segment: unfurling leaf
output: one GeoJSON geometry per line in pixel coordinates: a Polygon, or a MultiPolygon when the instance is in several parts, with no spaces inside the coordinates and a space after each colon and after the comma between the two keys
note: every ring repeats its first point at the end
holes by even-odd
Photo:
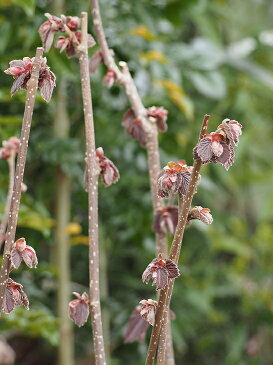
{"type": "Polygon", "coordinates": [[[89,300],[88,296],[85,292],[81,295],[75,292],[73,294],[78,298],[71,301],[70,300],[69,307],[69,316],[71,320],[73,320],[76,325],[80,327],[84,325],[86,322],[88,318],[89,314],[89,300]]]}
{"type": "Polygon", "coordinates": [[[141,308],[140,313],[141,317],[151,325],[153,326],[155,321],[155,315],[158,303],[158,302],[151,299],[147,299],[149,300],[141,300],[139,303],[141,304],[141,308]]]}
{"type": "Polygon", "coordinates": [[[159,253],[158,258],[153,259],[152,261],[147,267],[143,273],[142,278],[143,283],[147,283],[151,280],[153,280],[153,285],[156,285],[156,289],[159,290],[164,288],[168,283],[170,278],[175,278],[179,276],[180,274],[179,270],[175,262],[169,259],[163,259],[161,253],[160,255],[159,253]]]}
{"type": "Polygon", "coordinates": [[[143,319],[140,313],[142,308],[140,305],[135,308],[130,317],[128,323],[124,337],[124,343],[130,343],[136,341],[143,342],[145,338],[146,331],[148,327],[148,325],[147,321],[143,319]]]}

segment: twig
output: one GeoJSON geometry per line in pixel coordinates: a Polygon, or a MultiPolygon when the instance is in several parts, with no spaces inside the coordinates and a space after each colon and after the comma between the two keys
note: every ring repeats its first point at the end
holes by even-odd
{"type": "MultiPolygon", "coordinates": [[[[175,232],[169,257],[171,259],[178,263],[185,228],[187,223],[187,219],[193,197],[196,191],[196,187],[198,182],[199,174],[201,167],[201,159],[195,159],[188,189],[184,202],[182,209],[180,208],[177,227],[175,232]]],[[[168,310],[173,288],[174,282],[173,278],[168,285],[163,289],[161,290],[154,324],[150,340],[146,361],[146,365],[153,365],[155,358],[156,351],[161,329],[161,327],[164,317],[164,313],[168,310]]],[[[205,114],[203,121],[201,131],[200,130],[199,140],[203,138],[206,132],[210,116],[205,114]]]]}
{"type": "MultiPolygon", "coordinates": [[[[164,200],[157,195],[157,180],[160,170],[160,159],[158,143],[158,131],[155,123],[152,123],[147,117],[147,112],[143,104],[128,68],[126,62],[119,62],[120,69],[116,64],[112,53],[108,46],[105,35],[101,18],[98,0],[91,0],[91,4],[94,26],[98,42],[103,56],[103,60],[108,69],[114,70],[118,82],[124,87],[132,108],[137,119],[141,120],[143,128],[146,134],[146,143],[148,163],[150,186],[152,198],[153,210],[155,216],[157,209],[162,209],[164,206],[164,200]]],[[[156,243],[156,255],[160,254],[167,255],[168,250],[167,245],[167,239],[166,235],[156,233],[155,237],[156,243]]],[[[171,360],[167,365],[172,365],[175,360],[171,360]]],[[[169,333],[169,338],[171,341],[171,333],[169,333]]],[[[171,353],[169,357],[171,359],[171,353]]]]}
{"type": "Polygon", "coordinates": [[[89,70],[88,50],[87,41],[87,23],[88,17],[86,12],[82,12],[81,23],[81,46],[79,50],[79,59],[81,79],[84,116],[85,122],[86,143],[88,183],[88,200],[89,240],[89,268],[90,282],[89,286],[91,303],[90,306],[95,358],[96,365],[106,365],[106,358],[105,353],[101,315],[100,298],[99,275],[99,256],[98,233],[98,178],[99,174],[96,161],[96,152],[93,114],[91,92],[89,70]]]}
{"type": "Polygon", "coordinates": [[[5,236],[8,220],[11,205],[13,189],[14,184],[15,172],[15,160],[16,154],[13,150],[10,157],[7,160],[9,168],[9,184],[8,193],[6,201],[3,215],[0,227],[0,248],[5,240],[5,236]]]}
{"type": "Polygon", "coordinates": [[[23,182],[24,171],[26,162],[27,152],[32,118],[38,84],[39,74],[43,52],[43,47],[37,47],[35,58],[33,64],[31,76],[27,84],[27,91],[25,107],[18,155],[15,174],[14,186],[10,210],[7,227],[7,235],[6,239],[2,265],[0,271],[0,313],[2,310],[6,285],[9,277],[11,261],[10,260],[11,250],[14,243],[19,210],[21,194],[21,186],[23,182]]]}

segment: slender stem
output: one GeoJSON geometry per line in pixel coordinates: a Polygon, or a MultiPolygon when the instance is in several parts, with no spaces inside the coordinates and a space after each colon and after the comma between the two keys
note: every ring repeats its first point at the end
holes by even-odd
{"type": "MultiPolygon", "coordinates": [[[[124,88],[132,108],[137,118],[141,120],[146,136],[146,143],[148,163],[150,186],[152,198],[153,210],[155,216],[157,209],[162,209],[164,206],[164,200],[157,195],[157,180],[160,170],[160,159],[158,143],[158,131],[155,123],[152,123],[147,117],[147,111],[143,104],[133,79],[130,73],[126,62],[119,62],[120,68],[117,66],[113,56],[113,52],[109,48],[106,39],[101,18],[99,4],[98,0],[91,0],[91,4],[94,26],[98,42],[103,56],[103,60],[108,69],[114,70],[117,80],[124,88]]],[[[168,248],[166,235],[161,235],[156,232],[156,256],[160,253],[167,255],[168,248]]],[[[168,337],[171,341],[171,332],[168,337]]],[[[169,344],[168,349],[172,346],[169,344]]],[[[171,365],[170,363],[166,365],[171,365]]]]}
{"type": "Polygon", "coordinates": [[[43,52],[43,48],[39,47],[36,50],[36,54],[32,69],[31,77],[27,84],[27,91],[25,107],[19,149],[15,174],[14,186],[7,228],[7,237],[5,242],[5,246],[2,264],[0,271],[0,313],[2,309],[5,290],[10,271],[10,257],[15,238],[20,203],[21,193],[21,186],[23,182],[24,171],[26,162],[27,152],[33,112],[38,84],[39,74],[43,52]]]}
{"type": "Polygon", "coordinates": [[[90,305],[94,347],[95,359],[96,365],[106,365],[106,359],[104,345],[103,332],[101,316],[100,296],[99,275],[99,253],[98,230],[98,170],[96,160],[94,124],[89,71],[88,49],[87,44],[87,12],[82,12],[81,34],[82,36],[79,59],[81,79],[83,104],[85,124],[87,163],[88,185],[88,200],[89,240],[89,266],[90,282],[89,286],[91,303],[90,305]]]}
{"type": "MultiPolygon", "coordinates": [[[[74,365],[74,355],[72,322],[67,315],[67,304],[69,301],[71,291],[70,288],[71,277],[70,272],[70,261],[69,259],[70,247],[68,243],[70,237],[66,233],[66,229],[70,219],[70,210],[71,186],[69,177],[64,172],[61,165],[56,168],[56,185],[55,208],[55,213],[56,219],[54,259],[58,272],[58,284],[57,297],[59,324],[60,340],[58,348],[58,365],[74,365]]],[[[61,139],[67,139],[69,134],[69,118],[67,112],[66,88],[67,84],[63,76],[62,76],[58,84],[58,91],[56,103],[53,131],[55,137],[61,139]]]]}
{"type": "MultiPolygon", "coordinates": [[[[91,0],[93,19],[94,26],[97,38],[103,57],[104,62],[108,69],[112,69],[116,74],[117,80],[124,88],[136,117],[141,120],[144,129],[146,133],[147,144],[148,164],[150,181],[150,185],[152,196],[153,210],[155,215],[157,209],[163,208],[164,204],[163,199],[157,195],[157,178],[160,171],[160,160],[158,144],[158,134],[156,125],[148,119],[146,109],[143,104],[131,75],[125,62],[119,62],[120,69],[116,64],[112,53],[107,44],[101,18],[98,0],[91,0]]],[[[167,249],[167,240],[165,236],[156,234],[156,249],[157,253],[164,253],[167,249]]]]}
{"type": "MultiPolygon", "coordinates": [[[[197,158],[194,162],[193,168],[189,185],[182,209],[180,208],[177,227],[175,232],[169,257],[171,259],[178,263],[184,232],[187,223],[187,219],[193,197],[196,191],[196,187],[198,182],[199,174],[201,167],[201,160],[197,158]]],[[[153,365],[154,361],[162,323],[164,318],[164,312],[168,311],[169,305],[171,298],[174,283],[174,279],[171,279],[169,283],[165,288],[161,290],[159,299],[158,304],[155,321],[152,332],[146,360],[146,365],[153,365]]],[[[199,137],[199,141],[205,135],[210,117],[209,115],[205,115],[199,137]]]]}
{"type": "Polygon", "coordinates": [[[16,155],[13,151],[11,155],[7,160],[9,168],[9,184],[8,193],[6,201],[3,215],[0,227],[0,249],[5,239],[5,235],[7,226],[10,209],[11,205],[13,189],[14,185],[15,171],[15,159],[16,155]]]}

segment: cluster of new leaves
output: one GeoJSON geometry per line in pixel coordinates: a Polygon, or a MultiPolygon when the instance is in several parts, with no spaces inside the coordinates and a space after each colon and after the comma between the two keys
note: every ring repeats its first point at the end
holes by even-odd
{"type": "Polygon", "coordinates": [[[210,224],[213,222],[213,218],[210,212],[210,209],[208,208],[204,208],[200,206],[195,206],[195,207],[191,209],[190,213],[188,215],[188,221],[196,219],[201,221],[206,224],[210,224]]]}
{"type": "Polygon", "coordinates": [[[178,207],[176,206],[167,206],[163,208],[158,210],[157,211],[154,218],[153,225],[153,231],[161,235],[170,233],[169,234],[173,235],[175,231],[177,225],[178,219],[178,207]]]}
{"type": "MultiPolygon", "coordinates": [[[[77,48],[81,42],[81,31],[79,30],[81,25],[81,19],[76,16],[69,16],[61,15],[60,18],[50,14],[46,12],[45,16],[49,19],[42,24],[39,29],[39,33],[46,53],[49,51],[53,43],[55,33],[62,32],[67,34],[58,37],[55,47],[60,49],[60,52],[66,51],[66,53],[69,58],[74,57],[77,53],[77,48]]],[[[95,45],[95,42],[92,36],[88,33],[88,47],[91,47],[95,45]]]]}
{"type": "Polygon", "coordinates": [[[89,306],[90,308],[90,303],[89,298],[86,292],[85,292],[81,295],[76,292],[72,293],[78,298],[71,301],[70,300],[69,307],[69,315],[70,319],[74,321],[76,325],[80,327],[83,326],[86,322],[88,318],[90,311],[89,306]]]}
{"type": "MultiPolygon", "coordinates": [[[[10,67],[4,71],[7,74],[12,75],[15,80],[12,86],[11,90],[11,94],[14,95],[20,88],[27,89],[27,83],[31,76],[33,66],[34,58],[24,57],[23,60],[14,60],[9,63],[10,67]]],[[[53,90],[55,86],[55,82],[56,78],[54,74],[47,65],[47,59],[44,57],[41,62],[41,66],[39,74],[38,87],[40,91],[42,98],[47,102],[49,102],[51,98],[53,90]]]]}
{"type": "MultiPolygon", "coordinates": [[[[26,244],[25,238],[19,238],[15,243],[12,249],[11,254],[11,262],[12,266],[11,269],[18,269],[22,261],[23,260],[28,267],[32,268],[36,268],[38,262],[35,250],[30,246],[26,244]]],[[[3,305],[3,310],[5,313],[9,313],[18,306],[23,305],[27,309],[29,309],[29,302],[27,296],[23,290],[23,286],[9,278],[6,287],[3,305]]]]}
{"type": "Polygon", "coordinates": [[[163,289],[169,283],[169,279],[177,278],[180,274],[178,267],[174,261],[169,259],[164,259],[160,253],[157,258],[153,259],[151,263],[147,267],[143,273],[142,278],[143,283],[147,283],[151,280],[153,280],[153,285],[156,285],[157,290],[163,289]]]}
{"type": "MultiPolygon", "coordinates": [[[[122,125],[127,133],[134,139],[138,140],[143,148],[146,146],[146,134],[143,126],[143,122],[138,118],[136,116],[133,110],[129,109],[123,116],[122,125]]],[[[167,126],[166,122],[168,113],[168,111],[162,107],[157,107],[153,106],[146,110],[148,119],[152,123],[156,123],[158,131],[163,132],[167,131],[167,126]]]]}
{"type": "Polygon", "coordinates": [[[182,160],[175,162],[169,162],[163,169],[160,173],[158,177],[158,195],[163,198],[167,197],[171,194],[177,193],[178,192],[183,195],[186,195],[192,171],[192,166],[187,166],[186,161],[182,160]]]}
{"type": "Polygon", "coordinates": [[[29,302],[26,294],[23,290],[23,286],[20,284],[15,282],[11,279],[9,278],[7,283],[3,304],[3,308],[2,308],[5,313],[9,313],[13,311],[16,307],[22,305],[28,310],[29,308],[29,302]]]}
{"type": "Polygon", "coordinates": [[[118,170],[114,163],[104,155],[104,152],[102,147],[100,147],[96,149],[96,156],[100,171],[100,175],[102,179],[105,186],[107,187],[115,183],[119,180],[120,175],[118,170]]]}
{"type": "MultiPolygon", "coordinates": [[[[95,73],[98,67],[101,63],[104,63],[103,53],[99,50],[100,51],[95,52],[89,61],[89,69],[90,73],[95,73]]],[[[114,83],[118,81],[118,78],[114,70],[110,69],[108,69],[106,74],[103,80],[103,83],[109,88],[111,88],[112,87],[114,83]]],[[[110,54],[112,55],[114,54],[113,50],[110,50],[110,54]]]]}
{"type": "Polygon", "coordinates": [[[11,254],[11,262],[14,268],[18,269],[22,261],[23,260],[28,267],[31,268],[36,268],[38,262],[35,250],[30,246],[26,245],[26,243],[25,238],[19,238],[15,243],[15,244],[12,249],[11,254]]]}
{"type": "Polygon", "coordinates": [[[4,140],[2,144],[3,146],[4,147],[0,148],[0,160],[6,160],[10,158],[12,156],[16,156],[19,150],[20,140],[16,137],[12,137],[8,139],[10,140],[5,141],[4,140]]]}
{"type": "Polygon", "coordinates": [[[199,157],[204,165],[209,162],[218,163],[224,166],[228,170],[234,161],[235,153],[232,144],[237,145],[239,141],[239,137],[242,133],[242,125],[234,120],[224,119],[216,131],[206,135],[198,144],[194,149],[194,153],[195,157],[199,157]]]}
{"type": "Polygon", "coordinates": [[[141,304],[140,313],[141,317],[151,325],[153,326],[155,321],[155,316],[158,303],[157,301],[150,299],[146,300],[141,300],[140,303],[141,304]]]}

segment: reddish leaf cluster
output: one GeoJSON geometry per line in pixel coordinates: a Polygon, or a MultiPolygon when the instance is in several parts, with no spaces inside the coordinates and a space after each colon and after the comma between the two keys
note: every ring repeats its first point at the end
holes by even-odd
{"type": "Polygon", "coordinates": [[[0,159],[2,160],[7,159],[11,157],[11,155],[15,156],[18,153],[19,149],[20,141],[19,139],[15,137],[11,137],[9,140],[5,141],[4,140],[2,144],[3,146],[4,147],[0,148],[0,159]]]}
{"type": "Polygon", "coordinates": [[[141,317],[151,325],[153,326],[155,321],[155,316],[158,303],[158,302],[151,299],[147,299],[149,300],[141,300],[140,302],[141,306],[140,313],[141,317]]]}
{"type": "Polygon", "coordinates": [[[3,304],[3,310],[5,313],[9,313],[15,309],[15,307],[22,305],[27,309],[29,309],[29,302],[27,296],[23,290],[23,286],[20,284],[15,282],[11,279],[9,278],[7,283],[3,304]]]}
{"type": "Polygon", "coordinates": [[[143,319],[140,313],[142,308],[142,306],[138,305],[133,311],[129,319],[129,321],[125,332],[124,339],[124,343],[132,343],[130,342],[138,341],[143,342],[145,338],[146,331],[148,327],[148,325],[147,321],[143,319]]]}
{"type": "Polygon", "coordinates": [[[201,207],[202,206],[196,206],[192,208],[191,211],[188,216],[188,220],[192,220],[197,219],[201,221],[206,224],[210,224],[213,222],[213,218],[210,212],[210,209],[201,207]]]}
{"type": "Polygon", "coordinates": [[[179,276],[180,274],[179,270],[176,264],[173,260],[167,259],[163,259],[161,253],[160,255],[159,253],[158,258],[153,259],[152,261],[147,267],[143,273],[142,277],[142,281],[145,283],[149,283],[149,280],[153,280],[153,285],[156,285],[156,289],[158,290],[162,289],[168,284],[169,280],[169,279],[173,279],[179,276]]]}
{"type": "Polygon", "coordinates": [[[200,158],[202,163],[205,164],[211,162],[218,163],[222,165],[228,170],[234,161],[235,153],[232,144],[237,145],[239,141],[239,137],[242,133],[242,125],[234,120],[225,119],[218,127],[217,131],[206,135],[198,144],[195,148],[194,151],[195,158],[200,158]]]}
{"type": "Polygon", "coordinates": [[[100,147],[96,149],[96,157],[99,165],[100,171],[100,175],[102,178],[104,185],[107,187],[117,182],[118,181],[120,176],[117,168],[111,160],[107,158],[104,154],[103,148],[101,147],[100,147]]]}
{"type": "MultiPolygon", "coordinates": [[[[141,120],[137,118],[133,110],[129,109],[123,116],[122,125],[127,133],[134,139],[138,140],[143,148],[146,146],[146,134],[143,127],[141,120]]],[[[166,122],[168,111],[161,107],[157,107],[153,106],[147,110],[147,115],[151,121],[155,121],[157,126],[158,130],[159,131],[163,132],[167,130],[167,126],[166,122]]]]}
{"type": "Polygon", "coordinates": [[[187,166],[185,160],[174,162],[169,162],[163,169],[160,173],[158,177],[158,195],[163,198],[167,197],[171,194],[178,192],[183,195],[186,195],[191,175],[192,168],[191,166],[187,166]]]}
{"type": "Polygon", "coordinates": [[[109,88],[111,88],[115,82],[116,82],[117,78],[115,71],[114,71],[110,69],[109,69],[106,74],[103,80],[103,83],[109,88]]]}
{"type": "Polygon", "coordinates": [[[176,225],[177,227],[178,217],[178,207],[174,206],[168,206],[158,210],[157,211],[155,215],[153,223],[153,231],[159,234],[166,234],[168,233],[172,235],[175,233],[176,225]]]}
{"type": "Polygon", "coordinates": [[[167,131],[167,122],[166,124],[167,119],[168,111],[162,107],[159,107],[153,106],[147,109],[148,113],[148,117],[149,115],[150,119],[153,118],[155,119],[157,125],[158,131],[163,132],[167,131]]]}
{"type": "MultiPolygon", "coordinates": [[[[49,51],[52,45],[54,38],[55,33],[60,32],[65,32],[67,27],[72,33],[67,36],[60,36],[56,43],[56,48],[60,48],[60,52],[66,50],[67,56],[70,58],[76,55],[77,51],[77,46],[81,41],[81,33],[79,29],[81,25],[81,21],[79,17],[73,16],[67,16],[61,15],[61,19],[48,13],[44,15],[49,19],[41,25],[39,29],[39,33],[46,53],[49,51]]],[[[88,33],[88,47],[91,47],[95,45],[95,42],[92,36],[88,33]]]]}
{"type": "Polygon", "coordinates": [[[88,318],[90,310],[89,307],[90,303],[89,298],[86,292],[85,292],[81,295],[76,292],[72,293],[78,298],[71,301],[70,300],[69,307],[69,316],[71,320],[73,320],[76,325],[80,327],[84,325],[86,322],[88,318]]]}
{"type": "MultiPolygon", "coordinates": [[[[23,60],[14,60],[9,63],[10,67],[4,71],[7,74],[12,75],[15,80],[12,86],[11,90],[11,94],[14,95],[20,88],[27,89],[27,83],[30,79],[34,60],[34,58],[24,57],[23,60]]],[[[39,74],[38,87],[40,91],[42,97],[45,101],[49,102],[51,98],[53,90],[55,86],[55,82],[56,78],[54,74],[47,65],[47,59],[43,58],[41,62],[41,66],[39,74]]]]}
{"type": "Polygon", "coordinates": [[[30,246],[26,245],[26,241],[25,238],[19,238],[15,243],[12,249],[11,254],[11,262],[13,266],[17,269],[20,265],[22,261],[23,260],[28,267],[32,268],[36,268],[38,261],[35,250],[30,246]]]}

